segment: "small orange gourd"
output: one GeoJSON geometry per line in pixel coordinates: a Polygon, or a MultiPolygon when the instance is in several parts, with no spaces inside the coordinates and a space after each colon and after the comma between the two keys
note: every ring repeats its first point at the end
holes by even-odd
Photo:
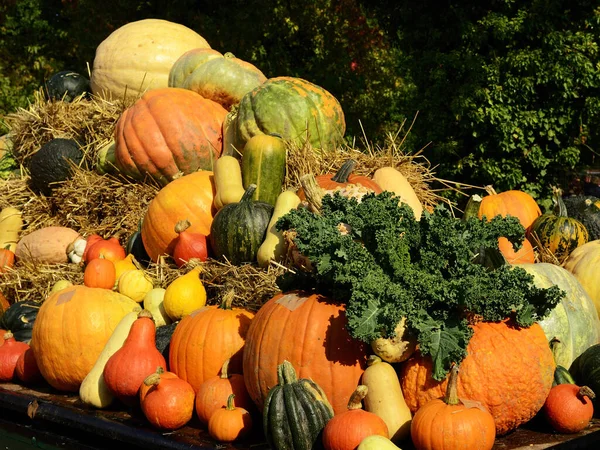
{"type": "Polygon", "coordinates": [[[32,385],[40,383],[44,380],[39,368],[32,348],[28,348],[20,355],[16,363],[15,370],[15,374],[16,378],[26,385],[32,385]]]}
{"type": "Polygon", "coordinates": [[[235,393],[228,396],[226,407],[219,409],[212,415],[208,423],[208,430],[211,437],[221,442],[232,442],[248,434],[252,427],[252,418],[249,412],[243,408],[234,406],[234,401],[235,393]]]}
{"type": "Polygon", "coordinates": [[[234,405],[248,410],[252,409],[254,405],[247,391],[245,384],[243,375],[239,374],[228,374],[229,358],[223,364],[220,375],[209,378],[200,385],[196,394],[195,408],[197,416],[203,424],[207,424],[210,418],[214,412],[226,406],[227,400],[231,394],[235,395],[234,405]]]}
{"type": "Polygon", "coordinates": [[[12,380],[14,376],[17,361],[23,352],[30,348],[28,344],[20,341],[16,341],[13,335],[9,330],[3,335],[3,344],[0,348],[0,382],[8,382],[12,380]]]}
{"type": "Polygon", "coordinates": [[[494,418],[486,408],[480,404],[467,406],[458,398],[457,389],[458,366],[454,365],[451,371],[447,390],[444,398],[431,400],[416,411],[412,420],[411,427],[411,436],[413,444],[417,450],[481,450],[492,449],[495,440],[496,430],[494,418]]]}
{"type": "Polygon", "coordinates": [[[181,267],[191,260],[192,258],[196,258],[202,261],[206,261],[208,255],[206,235],[189,231],[191,225],[190,221],[186,219],[178,222],[175,227],[175,231],[178,235],[175,240],[175,244],[173,249],[172,256],[177,266],[181,267]]]}
{"type": "Polygon", "coordinates": [[[15,253],[10,249],[10,245],[8,245],[4,248],[0,249],[0,274],[6,272],[14,266],[15,260],[15,253]]]}
{"type": "Polygon", "coordinates": [[[130,406],[138,402],[139,388],[147,377],[161,367],[165,370],[167,366],[166,361],[155,345],[156,329],[151,313],[146,310],[142,310],[130,328],[129,333],[122,347],[109,358],[104,368],[103,376],[107,386],[114,395],[125,404],[130,406]]]}
{"type": "Polygon", "coordinates": [[[594,393],[589,387],[566,383],[554,386],[550,391],[543,408],[543,413],[546,419],[553,429],[561,433],[567,434],[580,432],[587,427],[594,414],[594,409],[592,401],[595,397],[594,393]]]}
{"type": "Polygon", "coordinates": [[[94,259],[87,264],[84,271],[84,285],[88,287],[96,288],[113,289],[115,284],[116,276],[115,264],[111,260],[100,257],[94,259]]]}
{"type": "Polygon", "coordinates": [[[362,401],[368,393],[368,388],[364,385],[359,385],[353,393],[350,398],[347,411],[335,415],[332,419],[328,421],[323,430],[323,444],[326,450],[355,450],[364,438],[377,434],[387,438],[389,434],[388,428],[384,420],[377,415],[362,409],[362,401]]]}
{"type": "Polygon", "coordinates": [[[166,372],[160,367],[156,372],[145,378],[140,388],[140,403],[142,411],[147,419],[154,427],[164,430],[174,430],[182,427],[188,423],[192,417],[194,409],[195,392],[190,384],[180,378],[175,374],[171,372],[166,372]]]}
{"type": "Polygon", "coordinates": [[[116,261],[126,258],[126,253],[125,248],[120,243],[118,236],[113,236],[107,239],[99,238],[101,239],[93,238],[90,235],[84,254],[84,261],[86,264],[93,260],[102,256],[103,257],[112,261],[116,261]]]}

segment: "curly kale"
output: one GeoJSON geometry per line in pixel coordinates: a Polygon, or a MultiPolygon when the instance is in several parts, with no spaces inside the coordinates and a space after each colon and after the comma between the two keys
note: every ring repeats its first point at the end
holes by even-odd
{"type": "Polygon", "coordinates": [[[487,223],[475,218],[464,221],[454,218],[444,205],[437,206],[432,214],[425,211],[420,221],[416,221],[411,208],[405,205],[398,206],[398,199],[388,192],[380,194],[368,194],[360,201],[337,194],[323,196],[321,213],[314,213],[302,208],[290,212],[277,221],[277,230],[295,232],[294,242],[299,252],[311,262],[311,272],[288,273],[277,280],[282,289],[313,289],[346,303],[348,329],[353,337],[368,342],[379,337],[391,335],[399,320],[406,316],[408,328],[416,335],[421,352],[432,357],[434,364],[434,379],[443,379],[453,362],[460,362],[466,354],[466,347],[472,333],[468,320],[475,316],[487,321],[498,321],[512,316],[518,325],[527,327],[540,320],[553,309],[564,294],[559,288],[539,289],[533,283],[533,277],[523,269],[498,262],[498,237],[505,236],[518,247],[523,240],[525,230],[515,217],[497,217],[487,223]],[[340,232],[340,223],[345,225],[346,233],[340,232]]]}

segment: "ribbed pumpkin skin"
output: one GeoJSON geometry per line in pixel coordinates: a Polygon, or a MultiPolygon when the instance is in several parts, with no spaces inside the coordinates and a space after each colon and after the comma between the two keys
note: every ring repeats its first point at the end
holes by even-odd
{"type": "Polygon", "coordinates": [[[227,112],[222,106],[189,90],[177,88],[165,88],[150,91],[145,94],[133,105],[123,112],[116,125],[115,136],[115,157],[119,170],[134,178],[139,179],[149,176],[164,186],[182,173],[189,174],[198,170],[212,170],[213,163],[222,153],[222,125],[227,112]]]}
{"type": "Polygon", "coordinates": [[[199,171],[184,176],[173,181],[161,189],[150,203],[142,224],[141,231],[142,241],[147,253],[151,260],[156,262],[158,257],[163,254],[171,254],[178,235],[175,231],[175,225],[181,220],[188,219],[192,225],[187,230],[191,232],[208,235],[215,211],[213,203],[215,192],[214,178],[212,171],[199,171]]]}
{"type": "Polygon", "coordinates": [[[33,331],[31,343],[40,371],[47,382],[57,390],[77,392],[84,378],[89,373],[116,326],[127,313],[140,309],[139,305],[130,298],[109,290],[75,285],[50,295],[44,302],[38,313],[33,331]]]}
{"type": "Polygon", "coordinates": [[[566,292],[566,296],[562,300],[546,318],[540,322],[548,340],[556,337],[560,342],[555,351],[555,358],[558,365],[569,367],[575,358],[592,345],[600,342],[600,321],[593,302],[583,287],[569,271],[553,264],[547,263],[520,264],[519,266],[534,276],[534,282],[537,287],[546,288],[555,285],[566,292]]]}
{"type": "Polygon", "coordinates": [[[41,303],[30,301],[20,301],[14,303],[7,308],[0,319],[0,329],[9,330],[11,331],[15,340],[29,343],[32,336],[32,332],[41,303]]]}
{"type": "MultiPolygon", "coordinates": [[[[506,322],[492,323],[481,322],[473,326],[474,334],[469,342],[467,349],[468,355],[461,363],[458,378],[458,398],[478,401],[487,407],[494,418],[497,435],[505,434],[531,419],[542,407],[552,385],[555,366],[553,356],[542,328],[537,323],[529,328],[516,328],[509,326],[506,322]]],[[[421,356],[418,352],[401,366],[400,375],[402,390],[407,404],[413,413],[419,408],[431,400],[442,397],[445,392],[448,379],[438,382],[432,378],[431,358],[421,356]]]]}
{"type": "Polygon", "coordinates": [[[530,232],[530,236],[536,236],[542,246],[553,253],[560,261],[564,261],[573,250],[587,242],[589,238],[588,232],[583,224],[574,218],[558,216],[553,213],[546,213],[535,220],[531,227],[530,232]]]}
{"type": "Polygon", "coordinates": [[[230,110],[232,106],[239,103],[244,95],[267,80],[266,76],[254,65],[235,57],[232,53],[222,54],[216,50],[205,48],[197,48],[189,51],[182,55],[174,64],[169,75],[169,87],[179,87],[191,90],[222,105],[225,109],[230,110]]]}
{"type": "Polygon", "coordinates": [[[226,359],[230,359],[228,373],[242,373],[242,362],[243,350],[247,334],[254,316],[253,312],[240,308],[225,309],[212,305],[200,309],[183,318],[176,328],[171,339],[169,353],[169,369],[181,378],[190,383],[196,392],[204,381],[219,374],[221,368],[226,359]]]}
{"type": "Polygon", "coordinates": [[[278,77],[269,79],[243,97],[238,108],[235,128],[237,148],[241,149],[250,138],[259,134],[278,134],[285,140],[297,141],[302,142],[306,140],[307,130],[310,143],[314,148],[331,150],[342,141],[345,131],[345,120],[343,111],[339,102],[333,95],[321,87],[300,78],[288,77],[278,77]]]}
{"type": "Polygon", "coordinates": [[[176,60],[187,51],[197,48],[211,48],[205,39],[194,31],[180,24],[158,19],[146,19],[128,23],[114,31],[97,47],[93,65],[91,80],[91,89],[93,93],[104,98],[133,100],[146,90],[167,87],[169,73],[176,60]]]}
{"type": "Polygon", "coordinates": [[[600,317],[600,284],[598,281],[600,278],[600,240],[593,240],[575,249],[568,257],[563,266],[567,271],[571,272],[583,287],[594,303],[597,311],[600,317]]]}
{"type": "Polygon", "coordinates": [[[321,295],[304,294],[299,292],[287,292],[275,296],[263,305],[257,312],[248,332],[244,349],[243,374],[249,394],[261,411],[269,389],[277,384],[277,367],[285,360],[289,361],[297,371],[298,378],[310,378],[322,388],[336,414],[347,410],[348,401],[355,389],[366,366],[368,345],[352,338],[346,329],[346,319],[344,307],[321,295]]]}
{"type": "Polygon", "coordinates": [[[479,207],[478,216],[481,220],[484,216],[489,220],[498,215],[503,217],[510,215],[517,217],[525,229],[529,229],[535,220],[542,214],[538,204],[528,193],[517,190],[510,190],[504,192],[488,195],[483,197],[479,207]]]}

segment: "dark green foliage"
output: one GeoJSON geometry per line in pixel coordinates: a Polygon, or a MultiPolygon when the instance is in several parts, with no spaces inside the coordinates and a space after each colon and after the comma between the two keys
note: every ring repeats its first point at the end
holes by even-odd
{"type": "Polygon", "coordinates": [[[46,143],[36,152],[31,157],[29,161],[29,170],[33,187],[45,195],[51,195],[56,183],[65,181],[72,176],[73,165],[78,166],[83,161],[83,153],[79,145],[76,141],[70,139],[56,138],[46,143]]]}
{"type": "Polygon", "coordinates": [[[420,221],[416,222],[410,206],[398,207],[398,199],[387,192],[377,195],[368,193],[359,204],[355,199],[348,199],[337,194],[324,196],[321,214],[315,214],[305,209],[294,210],[278,220],[277,229],[296,231],[294,240],[299,252],[310,260],[312,271],[285,274],[279,281],[282,290],[314,287],[317,291],[346,303],[349,331],[353,337],[368,342],[383,335],[391,335],[401,317],[406,316],[409,330],[416,336],[422,353],[431,355],[434,363],[434,378],[443,379],[452,362],[462,361],[472,332],[467,321],[473,313],[488,321],[498,321],[513,315],[519,325],[528,326],[541,319],[555,306],[564,294],[558,288],[540,289],[533,284],[533,277],[522,269],[506,265],[493,269],[475,262],[482,249],[498,249],[498,237],[505,236],[512,242],[522,242],[525,230],[516,218],[499,216],[488,222],[477,219],[462,220],[454,218],[442,204],[431,214],[425,212],[420,221]],[[341,223],[349,225],[350,233],[343,236],[337,227],[341,223]]]}

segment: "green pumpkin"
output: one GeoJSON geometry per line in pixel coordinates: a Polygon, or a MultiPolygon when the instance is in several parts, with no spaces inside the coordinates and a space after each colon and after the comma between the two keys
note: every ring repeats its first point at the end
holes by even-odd
{"type": "Polygon", "coordinates": [[[346,125],[343,111],[339,102],[334,96],[323,88],[300,78],[290,77],[277,77],[269,79],[245,95],[240,102],[237,109],[233,109],[228,115],[235,116],[225,120],[224,139],[224,153],[230,152],[230,145],[242,153],[244,146],[254,135],[278,133],[284,140],[302,144],[308,140],[314,149],[334,150],[343,140],[346,125]]]}
{"type": "Polygon", "coordinates": [[[531,241],[537,243],[548,250],[562,263],[574,249],[588,242],[589,236],[588,231],[583,223],[576,219],[568,216],[568,212],[559,191],[555,190],[553,198],[555,206],[553,211],[539,216],[534,222],[530,230],[531,241]]]}
{"type": "Polygon", "coordinates": [[[39,311],[41,303],[30,301],[22,301],[14,303],[5,311],[0,320],[0,328],[12,332],[15,340],[27,343],[31,341],[33,327],[39,311]]]}
{"type": "Polygon", "coordinates": [[[586,350],[590,346],[600,342],[600,321],[593,302],[580,283],[571,273],[559,266],[548,263],[528,263],[518,265],[533,276],[535,285],[540,288],[546,288],[556,285],[567,294],[545,319],[539,322],[549,341],[556,339],[560,342],[554,352],[556,364],[566,367],[570,366],[574,359],[586,350]]]}
{"type": "Polygon", "coordinates": [[[321,431],[334,414],[333,409],[321,388],[310,379],[297,379],[296,372],[290,362],[284,361],[278,368],[278,384],[271,388],[265,402],[263,412],[263,429],[268,443],[271,449],[282,450],[310,450],[314,448],[321,448],[321,431]]]}
{"type": "Polygon", "coordinates": [[[600,344],[597,343],[587,349],[573,361],[573,364],[569,367],[569,371],[572,375],[576,384],[580,386],[587,386],[596,394],[595,405],[597,405],[600,397],[600,344]]]}
{"type": "Polygon", "coordinates": [[[273,206],[267,203],[251,200],[257,187],[254,183],[247,188],[239,203],[229,203],[220,209],[214,217],[211,225],[209,238],[212,252],[217,258],[225,258],[231,263],[236,265],[247,262],[255,262],[258,250],[264,240],[270,219],[273,212],[273,206]]]}
{"type": "Polygon", "coordinates": [[[589,233],[589,240],[596,240],[600,239],[600,198],[592,196],[578,195],[580,196],[571,196],[563,199],[565,205],[569,216],[578,220],[583,223],[589,233]]]}

